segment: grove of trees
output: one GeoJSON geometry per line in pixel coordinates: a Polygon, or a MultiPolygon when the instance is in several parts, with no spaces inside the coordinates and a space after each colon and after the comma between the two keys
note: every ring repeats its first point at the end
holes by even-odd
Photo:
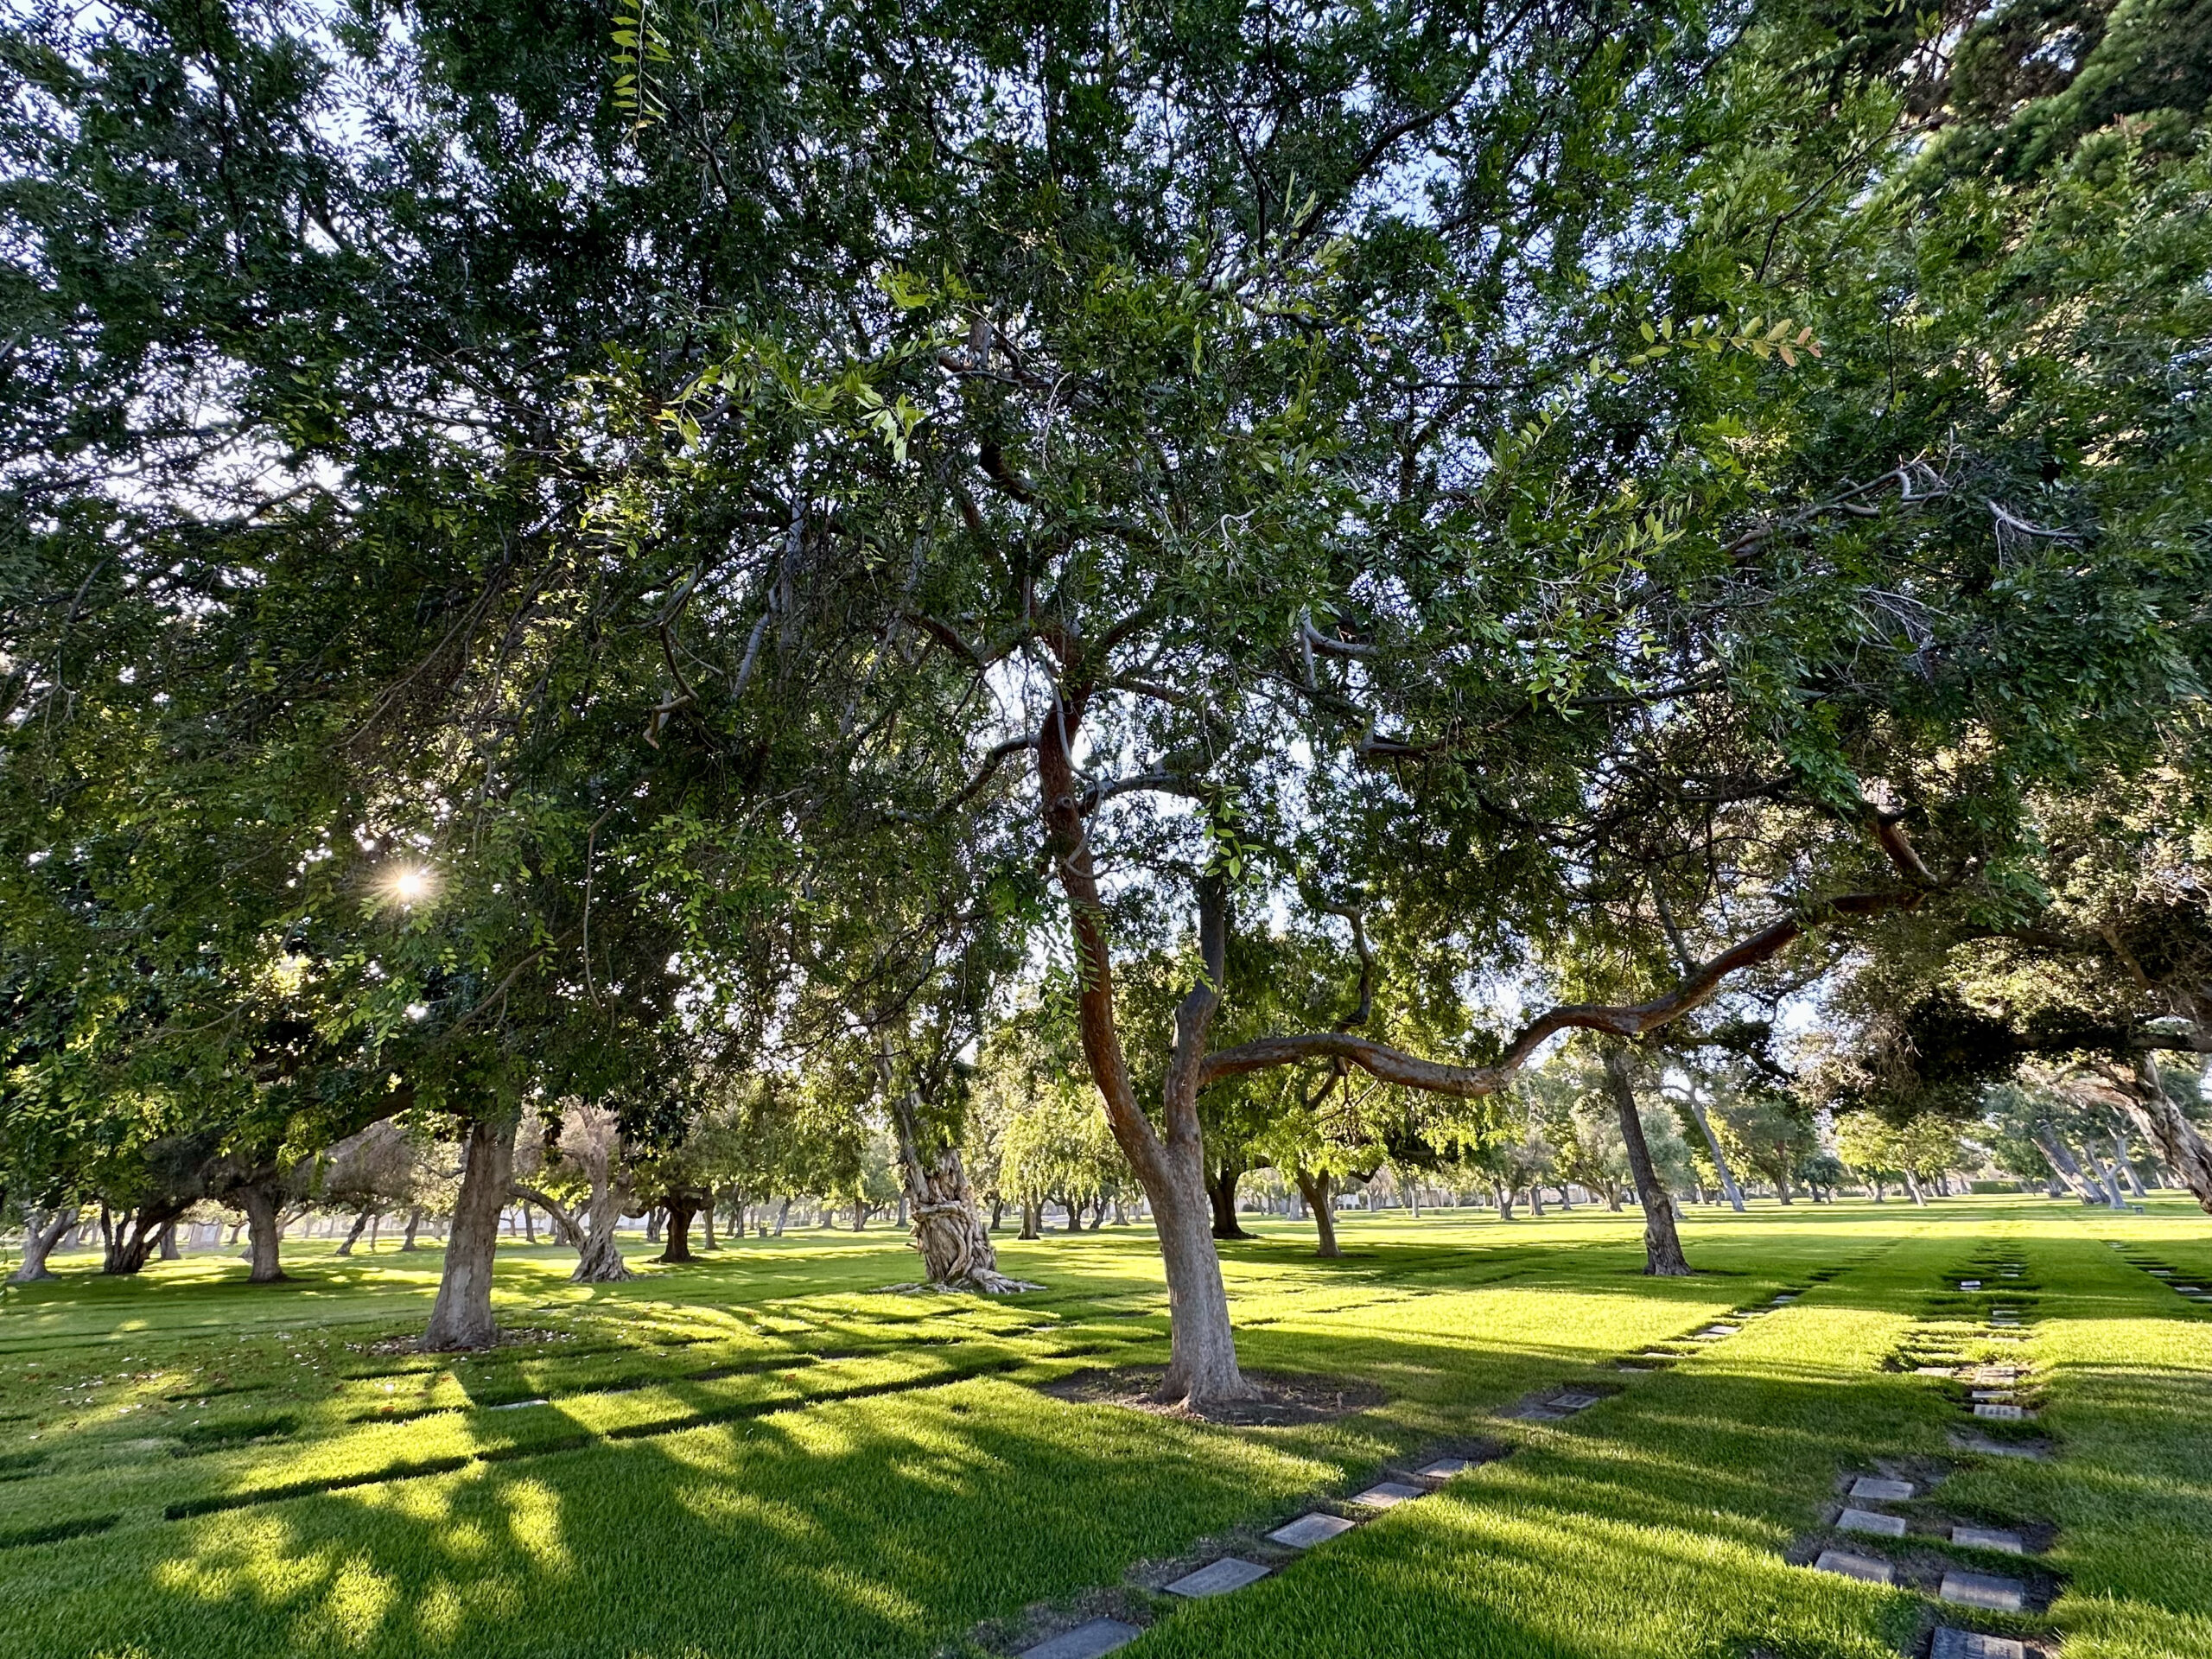
{"type": "Polygon", "coordinates": [[[1850,0],[1411,0],[1359,10],[1060,0],[996,12],[954,4],[161,0],[97,10],[32,0],[0,23],[0,1201],[36,1252],[97,1205],[109,1272],[137,1272],[187,1214],[242,1213],[256,1279],[275,1277],[289,1211],[448,1217],[430,1347],[493,1341],[492,1266],[504,1217],[525,1200],[593,1280],[623,1276],[620,1217],[665,1214],[664,1260],[793,1198],[904,1215],[928,1284],[1006,1293],[988,1221],[1145,1212],[1156,1232],[1173,1313],[1166,1398],[1246,1398],[1217,1254],[1244,1179],[1298,1195],[1325,1254],[1344,1187],[1636,1198],[1653,1274],[1688,1273],[1676,1200],[1930,1187],[1981,1166],[2113,1202],[2147,1173],[2212,1204],[2200,1070],[2212,1046],[2212,774],[2202,716],[2212,634],[2212,51],[2194,0],[1897,5],[1850,0]]]}

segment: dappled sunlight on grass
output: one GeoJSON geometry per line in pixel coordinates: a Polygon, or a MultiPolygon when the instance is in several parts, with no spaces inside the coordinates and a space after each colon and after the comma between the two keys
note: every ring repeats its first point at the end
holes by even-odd
{"type": "Polygon", "coordinates": [[[1895,1653],[1919,1615],[1916,1599],[1784,1565],[1783,1548],[1821,1524],[1840,1475],[1892,1455],[1956,1463],[1939,1499],[1948,1511],[2053,1522],[2069,1659],[2173,1659],[2212,1651],[2212,1321],[2097,1242],[2107,1233],[2212,1275],[2212,1229],[2171,1207],[2137,1218],[1983,1201],[1692,1212],[1686,1228],[1698,1278],[1643,1280],[1634,1216],[1345,1217],[1345,1261],[1313,1258],[1309,1229],[1270,1222],[1223,1252],[1249,1366],[1375,1380],[1392,1396],[1381,1408],[1297,1427],[1238,1430],[1058,1400],[1033,1387],[1084,1367],[1160,1363],[1166,1306],[1150,1235],[1134,1228],[1006,1245],[1007,1268],[1050,1288],[1007,1301],[881,1294],[912,1259],[886,1230],[748,1243],[620,1287],[568,1286],[565,1252],[501,1251],[500,1315],[551,1339],[472,1357],[369,1351],[423,1317],[438,1258],[296,1256],[301,1287],[273,1294],[240,1284],[241,1263],[189,1257],[124,1287],[79,1276],[40,1288],[0,1339],[0,1450],[32,1459],[0,1483],[0,1526],[112,1516],[108,1532],[0,1551],[0,1624],[33,1659],[139,1650],[148,1659],[251,1659],[323,1651],[408,1659],[637,1659],[957,1653],[976,1622],[1104,1584],[1225,1528],[1274,1522],[1437,1443],[1497,1435],[1521,1448],[1225,1599],[1179,1610],[1129,1655],[1421,1656],[1861,1659],[1895,1653]],[[1907,1339],[1997,1351],[1956,1277],[1991,1238],[2019,1249],[2029,1276],[1997,1294],[2022,1302],[2053,1463],[1962,1459],[1950,1445],[1956,1398],[1891,1363],[1907,1339]],[[1612,1361],[1749,1308],[1787,1287],[1802,1296],[1649,1375],[1616,1372],[1612,1361]],[[1601,1382],[1611,1397],[1558,1424],[1499,1418],[1534,1390],[1601,1382]]]}

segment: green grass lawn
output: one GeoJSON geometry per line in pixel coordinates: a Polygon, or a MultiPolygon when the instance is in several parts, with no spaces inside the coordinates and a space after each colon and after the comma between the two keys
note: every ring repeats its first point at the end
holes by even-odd
{"type": "Polygon", "coordinates": [[[258,1659],[285,1654],[675,1659],[686,1656],[976,1655],[1058,1609],[1107,1604],[1152,1624],[1129,1658],[1353,1655],[1830,1658],[1923,1651],[1936,1602],[1795,1566],[1825,1540],[1841,1481],[1887,1465],[1942,1478],[1904,1504],[1919,1536],[1851,1542],[1929,1583],[1945,1564],[2004,1569],[1934,1536],[1950,1520],[2056,1529],[2031,1574],[2055,1596],[2047,1611],[1946,1620],[2040,1639],[2074,1659],[2202,1659],[2212,1653],[2212,1308],[2188,1303],[2131,1256],[2212,1287],[2212,1220],[2169,1200],[2137,1217],[1982,1198],[1933,1205],[1840,1204],[1690,1217],[1694,1281],[1645,1281],[1633,1217],[1344,1218],[1343,1261],[1316,1261],[1303,1226],[1224,1248],[1248,1366],[1364,1379],[1389,1395],[1380,1407],[1300,1427],[1229,1428],[1058,1399],[1037,1387],[1084,1369],[1165,1359],[1164,1294],[1149,1234],[1133,1228],[1002,1247],[1009,1269],[1049,1289],[1000,1302],[880,1294],[913,1262],[891,1234],[796,1234],[602,1288],[568,1285],[569,1253],[545,1247],[501,1252],[501,1319],[543,1339],[458,1361],[395,1351],[427,1313],[438,1256],[288,1252],[291,1284],[248,1287],[240,1262],[212,1253],[104,1282],[86,1258],[60,1259],[60,1282],[9,1292],[0,1310],[0,1654],[258,1659]],[[1181,1605],[1134,1585],[1416,1461],[1487,1441],[1515,1448],[1219,1600],[1181,1605]],[[1960,1449],[1965,1389],[1912,1366],[2005,1354],[2032,1364],[2033,1423],[1976,1426],[2048,1453],[2038,1460],[1960,1449]],[[1558,1422],[1508,1416],[1530,1395],[1580,1382],[1608,1397],[1558,1422]],[[1717,1342],[1682,1341],[1702,1325],[1802,1292],[1717,1342]],[[2012,1344],[1982,1322],[1990,1304],[2011,1302],[2031,1321],[2012,1344]],[[1656,1346],[1679,1357],[1644,1373],[1616,1363],[1656,1346]]]}

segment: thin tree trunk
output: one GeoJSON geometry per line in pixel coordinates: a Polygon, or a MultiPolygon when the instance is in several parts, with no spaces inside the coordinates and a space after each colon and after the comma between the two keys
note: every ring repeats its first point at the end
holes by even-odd
{"type": "Polygon", "coordinates": [[[421,1346],[430,1352],[482,1349],[496,1342],[496,1328],[491,1298],[500,1212],[509,1197],[517,1118],[505,1114],[497,1122],[471,1121],[463,1146],[463,1173],[443,1256],[440,1286],[421,1346]]]}
{"type": "Polygon", "coordinates": [[[1339,1258],[1341,1255],[1333,1221],[1333,1177],[1330,1172],[1308,1173],[1301,1165],[1293,1172],[1301,1196],[1315,1223],[1317,1236],[1316,1255],[1325,1258],[1339,1258]]]}
{"type": "Polygon", "coordinates": [[[701,1212],[703,1229],[702,1248],[712,1251],[720,1248],[715,1234],[715,1226],[717,1196],[710,1186],[706,1191],[706,1199],[701,1212]]]}
{"type": "Polygon", "coordinates": [[[2108,1160],[2092,1158],[2092,1168],[2097,1173],[2110,1208],[2121,1210],[2127,1207],[2115,1172],[2108,1160]]]}
{"type": "Polygon", "coordinates": [[[278,1282],[285,1279],[280,1262],[281,1227],[278,1198],[272,1182],[249,1182],[238,1188],[237,1199],[247,1217],[250,1268],[249,1283],[278,1282]]]}
{"type": "Polygon", "coordinates": [[[2125,1135],[2115,1128],[2112,1137],[2119,1170],[2124,1174],[2132,1195],[2137,1198],[2145,1198],[2148,1195],[2131,1158],[2125,1135]]]}
{"type": "Polygon", "coordinates": [[[655,1206],[647,1213],[644,1242],[648,1244],[662,1242],[662,1228],[664,1211],[660,1206],[655,1206]]]}
{"type": "Polygon", "coordinates": [[[791,1202],[791,1197],[786,1196],[780,1200],[773,1230],[773,1236],[779,1238],[785,1235],[786,1223],[791,1202]]]}
{"type": "Polygon", "coordinates": [[[1909,1169],[1901,1173],[1904,1184],[1916,1205],[1926,1208],[1927,1199],[1914,1173],[1909,1169]]]}
{"type": "Polygon", "coordinates": [[[1025,1240],[1036,1240],[1042,1236],[1042,1200],[1033,1197],[1023,1198],[1021,1209],[1022,1218],[1019,1238],[1025,1240]]]}
{"type": "Polygon", "coordinates": [[[1493,1183],[1494,1198],[1499,1217],[1502,1221],[1511,1221],[1514,1217],[1516,1195],[1512,1190],[1503,1182],[1493,1183]]]}
{"type": "Polygon", "coordinates": [[[370,1216],[369,1209],[364,1208],[354,1219],[348,1235],[334,1254],[338,1257],[350,1257],[355,1244],[366,1227],[370,1216]]]}
{"type": "Polygon", "coordinates": [[[1645,1222],[1647,1263],[1644,1271],[1648,1276],[1688,1276],[1693,1272],[1681,1245],[1672,1199],[1656,1176],[1640,1119],[1628,1056],[1621,1044],[1611,1041],[1604,1046],[1604,1065],[1645,1222]]]}
{"type": "Polygon", "coordinates": [[[1686,1096],[1687,1107],[1707,1146],[1723,1192],[1735,1212],[1743,1213],[1746,1208],[1744,1194],[1732,1173],[1717,1135],[1701,1103],[1698,1101],[1694,1085],[1686,1096]]]}
{"type": "Polygon", "coordinates": [[[404,1252],[410,1252],[417,1249],[416,1236],[423,1220],[423,1213],[420,1208],[411,1208],[405,1226],[404,1239],[400,1249],[404,1252]]]}
{"type": "Polygon", "coordinates": [[[48,1258],[64,1234],[76,1226],[81,1211],[74,1206],[63,1206],[43,1218],[35,1212],[27,1217],[22,1259],[10,1277],[10,1282],[30,1282],[55,1277],[47,1265],[48,1258]]]}
{"type": "Polygon", "coordinates": [[[165,1262],[180,1259],[181,1253],[177,1243],[175,1234],[176,1224],[174,1219],[163,1224],[158,1236],[159,1257],[165,1262]]]}
{"type": "Polygon", "coordinates": [[[1529,1213],[1533,1219],[1542,1217],[1546,1213],[1542,1201],[1540,1185],[1532,1180],[1527,1190],[1527,1199],[1529,1213]]]}

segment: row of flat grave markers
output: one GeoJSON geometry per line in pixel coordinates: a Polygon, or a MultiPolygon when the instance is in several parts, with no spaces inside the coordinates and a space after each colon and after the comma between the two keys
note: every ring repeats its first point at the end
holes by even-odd
{"type": "MultiPolygon", "coordinates": [[[[1859,1505],[1907,1502],[1917,1494],[1914,1482],[1885,1477],[1865,1476],[1854,1481],[1835,1526],[1842,1532],[1900,1539],[1908,1532],[1905,1516],[1859,1505]]],[[[2020,1580],[1955,1568],[1945,1573],[1937,1592],[1940,1600],[1957,1605],[1999,1611],[2020,1611],[2026,1605],[2027,1586],[2020,1580]]],[[[2014,1385],[2026,1375],[2024,1367],[1983,1366],[1968,1370],[1967,1380],[1990,1385],[1970,1389],[1975,1416],[2017,1421],[2030,1414],[2014,1402],[2014,1385]]],[[[2025,1649],[2019,1640],[1948,1627],[1936,1629],[1929,1659],[2024,1659],[2025,1649]]],[[[1837,1548],[1823,1550],[1815,1563],[1816,1569],[1885,1586],[1897,1583],[1897,1567],[1888,1560],[1837,1548]]],[[[2011,1529],[1958,1524],[1949,1529],[1949,1541],[1955,1547],[2024,1556],[2029,1551],[2024,1535],[2011,1529]]],[[[1991,1310],[1993,1325],[2018,1324],[2012,1310],[1991,1310]]],[[[2021,1263],[2005,1262],[1998,1270],[2004,1278],[2021,1277],[2021,1263]]],[[[1923,1374],[1956,1376],[1954,1367],[1922,1368],[1923,1374]]],[[[1981,1289],[1980,1280],[1961,1280],[1961,1290],[1981,1289]]]]}
{"type": "MultiPolygon", "coordinates": [[[[2162,1264],[2153,1265],[2137,1261],[2136,1264],[2141,1266],[2147,1274],[2165,1282],[2170,1289],[2188,1300],[2201,1303],[2212,1304],[2212,1291],[2196,1284],[2175,1282],[2180,1277],[2174,1268],[2162,1264]]],[[[2114,1244],[2113,1248],[2119,1249],[2120,1246],[2114,1244]]]]}
{"type": "MultiPolygon", "coordinates": [[[[1022,1651],[1020,1659],[1096,1659],[1134,1641],[1142,1632],[1139,1627],[1111,1618],[1098,1618],[1022,1651]]],[[[1271,1567],[1233,1555],[1214,1560],[1164,1586],[1167,1593],[1190,1599],[1205,1599],[1234,1592],[1269,1575],[1271,1567]]],[[[1348,1502],[1375,1515],[1422,1497],[1470,1466],[1468,1459],[1449,1456],[1433,1462],[1414,1474],[1421,1485],[1387,1479],[1352,1497],[1348,1502]]],[[[1354,1529],[1360,1522],[1325,1510],[1313,1510],[1267,1534],[1269,1542],[1303,1552],[1354,1529]]],[[[1587,1403],[1596,1403],[1597,1396],[1587,1396],[1587,1403]]]]}

